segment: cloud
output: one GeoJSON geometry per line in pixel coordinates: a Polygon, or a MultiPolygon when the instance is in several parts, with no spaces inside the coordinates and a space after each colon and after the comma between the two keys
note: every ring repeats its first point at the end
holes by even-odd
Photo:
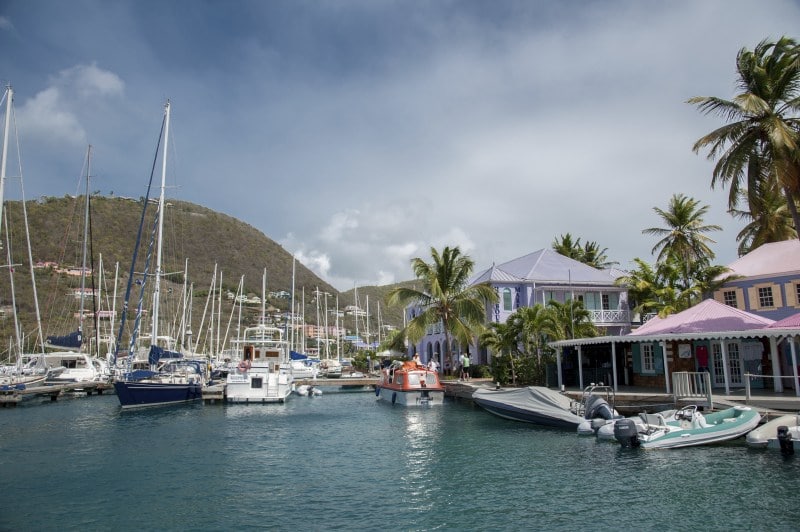
{"type": "Polygon", "coordinates": [[[0,16],[0,31],[9,31],[14,29],[14,27],[10,19],[9,18],[0,16]]]}
{"type": "Polygon", "coordinates": [[[61,71],[50,79],[49,86],[25,101],[19,111],[19,121],[27,134],[37,138],[41,138],[54,145],[85,146],[87,142],[87,133],[81,118],[88,99],[91,106],[91,98],[121,97],[124,92],[124,84],[117,74],[99,68],[94,64],[89,65],[78,65],[61,71]]]}

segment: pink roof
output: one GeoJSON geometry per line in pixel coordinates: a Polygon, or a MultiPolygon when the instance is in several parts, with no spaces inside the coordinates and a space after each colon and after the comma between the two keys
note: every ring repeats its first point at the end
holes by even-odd
{"type": "Polygon", "coordinates": [[[749,313],[718,302],[712,299],[707,299],[695,306],[676,314],[670,315],[664,318],[653,318],[629,334],[629,336],[636,336],[681,333],[697,333],[737,331],[760,329],[774,323],[773,320],[749,313]]]}
{"type": "Polygon", "coordinates": [[[749,277],[754,277],[779,274],[800,271],[800,239],[782,241],[765,244],[759,247],[728,265],[732,271],[724,275],[734,274],[749,277]]]}
{"type": "Polygon", "coordinates": [[[800,313],[795,314],[773,323],[767,327],[771,328],[789,328],[796,329],[800,328],[800,313]]]}

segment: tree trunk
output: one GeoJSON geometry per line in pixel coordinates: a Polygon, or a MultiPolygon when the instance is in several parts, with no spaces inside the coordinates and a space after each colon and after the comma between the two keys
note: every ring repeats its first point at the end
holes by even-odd
{"type": "Polygon", "coordinates": [[[788,187],[784,186],[783,189],[786,197],[787,205],[790,211],[793,221],[797,235],[798,239],[800,239],[800,218],[794,198],[791,191],[788,187]]]}

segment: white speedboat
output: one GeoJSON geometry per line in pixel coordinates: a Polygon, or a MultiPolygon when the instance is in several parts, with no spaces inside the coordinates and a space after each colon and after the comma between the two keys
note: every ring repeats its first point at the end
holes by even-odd
{"type": "Polygon", "coordinates": [[[294,391],[297,395],[310,397],[322,395],[322,390],[317,387],[310,385],[303,384],[303,385],[296,386],[294,391]]]}
{"type": "Polygon", "coordinates": [[[226,379],[226,401],[233,403],[265,403],[284,402],[291,393],[293,386],[293,377],[290,370],[286,369],[289,363],[289,355],[288,342],[283,339],[283,331],[277,327],[265,325],[259,325],[245,329],[243,340],[235,341],[241,349],[242,357],[235,370],[230,372],[226,379]]]}
{"type": "Polygon", "coordinates": [[[800,442],[800,411],[796,414],[789,414],[780,416],[761,425],[747,434],[746,439],[747,445],[756,448],[761,448],[780,449],[783,453],[790,449],[793,453],[794,441],[800,442]]]}
{"type": "Polygon", "coordinates": [[[615,437],[624,447],[641,447],[645,449],[665,449],[712,444],[734,439],[743,436],[758,426],[761,416],[755,409],[745,406],[739,406],[703,415],[696,406],[692,405],[680,409],[675,414],[675,420],[656,425],[647,424],[643,430],[630,419],[625,418],[615,421],[615,437]]]}

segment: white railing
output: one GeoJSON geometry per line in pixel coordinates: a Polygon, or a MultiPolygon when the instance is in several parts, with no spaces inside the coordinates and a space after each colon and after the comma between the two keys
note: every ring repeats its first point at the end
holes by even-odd
{"type": "MultiPolygon", "coordinates": [[[[783,376],[785,375],[774,375],[752,374],[746,373],[744,375],[746,404],[749,404],[751,397],[751,381],[757,379],[766,379],[770,378],[781,379],[789,379],[793,380],[798,377],[791,375],[783,376]]],[[[796,386],[792,385],[791,387],[795,389],[795,395],[800,398],[800,386],[796,386]]]]}
{"type": "Polygon", "coordinates": [[[688,401],[703,404],[712,410],[713,406],[710,373],[706,372],[672,372],[673,392],[675,401],[688,401]],[[704,401],[695,401],[700,398],[704,401]]]}
{"type": "Polygon", "coordinates": [[[630,312],[627,310],[589,310],[590,316],[590,320],[594,323],[623,323],[630,324],[630,312]]]}

